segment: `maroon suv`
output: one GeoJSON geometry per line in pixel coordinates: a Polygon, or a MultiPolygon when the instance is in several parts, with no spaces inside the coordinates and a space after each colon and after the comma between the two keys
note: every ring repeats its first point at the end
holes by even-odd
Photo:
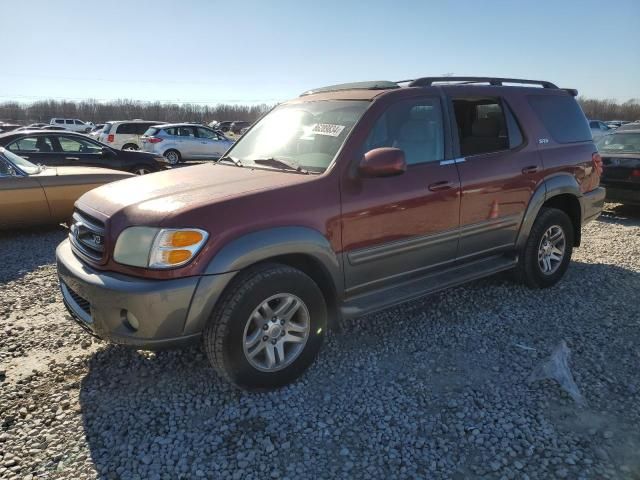
{"type": "Polygon", "coordinates": [[[368,82],[333,86],[310,91],[273,109],[250,129],[217,163],[188,167],[109,184],[89,192],[78,200],[70,235],[57,249],[58,271],[65,304],[75,319],[100,338],[141,348],[170,347],[201,339],[212,364],[222,376],[242,387],[274,387],[293,381],[313,362],[327,330],[341,318],[357,316],[511,268],[519,279],[532,288],[546,288],[558,282],[568,268],[573,248],[580,245],[581,226],[600,214],[605,193],[598,183],[602,165],[587,122],[575,99],[576,91],[561,89],[548,82],[474,77],[447,77],[395,82],[368,82]]]}

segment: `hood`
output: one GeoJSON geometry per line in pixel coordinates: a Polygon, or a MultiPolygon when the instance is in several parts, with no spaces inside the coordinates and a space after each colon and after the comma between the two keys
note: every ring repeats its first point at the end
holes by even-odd
{"type": "Polygon", "coordinates": [[[169,215],[175,215],[188,210],[232,198],[244,196],[257,191],[270,190],[311,180],[315,176],[269,170],[209,163],[196,166],[183,167],[129,179],[119,182],[105,185],[88,192],[78,200],[78,205],[98,212],[107,218],[119,213],[126,213],[129,220],[138,224],[156,224],[169,215]]]}

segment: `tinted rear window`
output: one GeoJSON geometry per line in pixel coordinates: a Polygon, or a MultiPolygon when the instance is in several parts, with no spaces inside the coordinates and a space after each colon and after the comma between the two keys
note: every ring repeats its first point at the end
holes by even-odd
{"type": "Polygon", "coordinates": [[[592,137],[589,125],[583,112],[573,96],[543,95],[528,96],[528,101],[555,141],[559,143],[571,143],[587,141],[591,141],[592,137]]]}

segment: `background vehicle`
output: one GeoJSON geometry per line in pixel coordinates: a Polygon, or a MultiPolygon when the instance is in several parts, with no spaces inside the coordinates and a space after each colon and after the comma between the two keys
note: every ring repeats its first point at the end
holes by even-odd
{"type": "Polygon", "coordinates": [[[603,174],[600,182],[606,187],[606,197],[608,201],[640,206],[640,123],[636,129],[621,131],[622,127],[618,128],[612,133],[601,138],[597,145],[603,161],[603,174]]]}
{"type": "Polygon", "coordinates": [[[232,124],[235,122],[231,121],[223,121],[221,122],[217,122],[217,124],[215,127],[216,130],[219,130],[225,133],[229,132],[232,124]]]}
{"type": "Polygon", "coordinates": [[[601,121],[597,120],[590,120],[589,123],[592,134],[593,139],[596,140],[605,134],[611,131],[611,128],[601,121]]]}
{"type": "Polygon", "coordinates": [[[240,134],[242,130],[248,128],[251,124],[250,122],[242,121],[236,121],[232,123],[230,127],[230,131],[235,134],[240,134]]]}
{"type": "Polygon", "coordinates": [[[22,127],[22,126],[18,124],[4,123],[0,123],[0,132],[8,132],[22,127]]]}
{"type": "Polygon", "coordinates": [[[598,186],[601,163],[586,119],[575,99],[576,91],[558,88],[550,82],[479,77],[426,77],[404,82],[369,82],[323,87],[277,106],[246,133],[215,165],[201,165],[162,173],[93,190],[77,201],[79,229],[87,227],[83,218],[91,217],[107,248],[100,251],[72,236],[57,249],[58,272],[67,309],[83,326],[114,342],[145,348],[175,346],[202,338],[211,363],[224,378],[247,389],[281,386],[300,376],[316,357],[328,327],[341,317],[358,316],[474,279],[512,269],[519,280],[533,288],[547,288],[559,282],[569,266],[573,248],[580,245],[581,225],[600,215],[605,191],[598,186]],[[144,194],[126,195],[133,189],[144,194]]]}
{"type": "Polygon", "coordinates": [[[101,132],[103,131],[105,124],[97,124],[99,125],[95,125],[93,129],[87,134],[91,137],[97,140],[101,132]]]}
{"type": "Polygon", "coordinates": [[[117,121],[107,122],[98,136],[99,141],[115,148],[126,150],[139,150],[142,148],[141,137],[148,128],[154,125],[163,124],[164,122],[137,120],[131,121],[117,121]]]}
{"type": "Polygon", "coordinates": [[[63,127],[68,130],[78,132],[86,133],[92,130],[93,125],[90,123],[86,123],[78,119],[58,118],[52,118],[50,121],[50,125],[54,126],[63,127]]]}
{"type": "Polygon", "coordinates": [[[217,159],[227,151],[233,142],[210,128],[186,123],[158,125],[149,128],[141,138],[143,151],[164,156],[169,164],[174,165],[182,161],[197,159],[217,159]]]}
{"type": "Polygon", "coordinates": [[[12,132],[0,136],[0,145],[12,152],[37,164],[52,166],[94,166],[126,171],[138,174],[152,173],[161,169],[165,163],[163,157],[141,152],[129,151],[123,151],[109,147],[98,142],[85,135],[72,132],[61,133],[57,131],[39,130],[12,132]]]}
{"type": "Polygon", "coordinates": [[[0,147],[0,219],[0,229],[60,223],[71,219],[75,201],[84,193],[98,186],[117,180],[128,178],[132,174],[104,169],[80,167],[70,167],[50,168],[36,165],[0,147]]]}
{"type": "Polygon", "coordinates": [[[616,129],[616,132],[620,132],[630,130],[640,130],[640,121],[637,121],[628,123],[622,125],[616,129]]]}

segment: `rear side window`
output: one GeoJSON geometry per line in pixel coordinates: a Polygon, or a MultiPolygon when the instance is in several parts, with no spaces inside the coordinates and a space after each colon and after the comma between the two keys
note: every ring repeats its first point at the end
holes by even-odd
{"type": "Polygon", "coordinates": [[[75,122],[71,119],[69,119],[65,120],[65,123],[68,124],[73,125],[74,123],[75,122]]]}
{"type": "Polygon", "coordinates": [[[580,107],[576,101],[572,96],[546,95],[533,95],[528,97],[529,103],[548,131],[555,141],[559,143],[574,143],[578,142],[591,141],[592,137],[589,125],[580,107]]]}
{"type": "Polygon", "coordinates": [[[64,120],[62,119],[56,119],[55,122],[57,124],[64,124],[64,120]]]}
{"type": "Polygon", "coordinates": [[[160,130],[160,129],[153,127],[149,127],[144,133],[145,136],[153,136],[157,134],[160,130]]]}
{"type": "Polygon", "coordinates": [[[135,124],[128,123],[125,123],[121,124],[116,127],[116,131],[113,133],[122,134],[131,134],[135,133],[135,124]]]}

